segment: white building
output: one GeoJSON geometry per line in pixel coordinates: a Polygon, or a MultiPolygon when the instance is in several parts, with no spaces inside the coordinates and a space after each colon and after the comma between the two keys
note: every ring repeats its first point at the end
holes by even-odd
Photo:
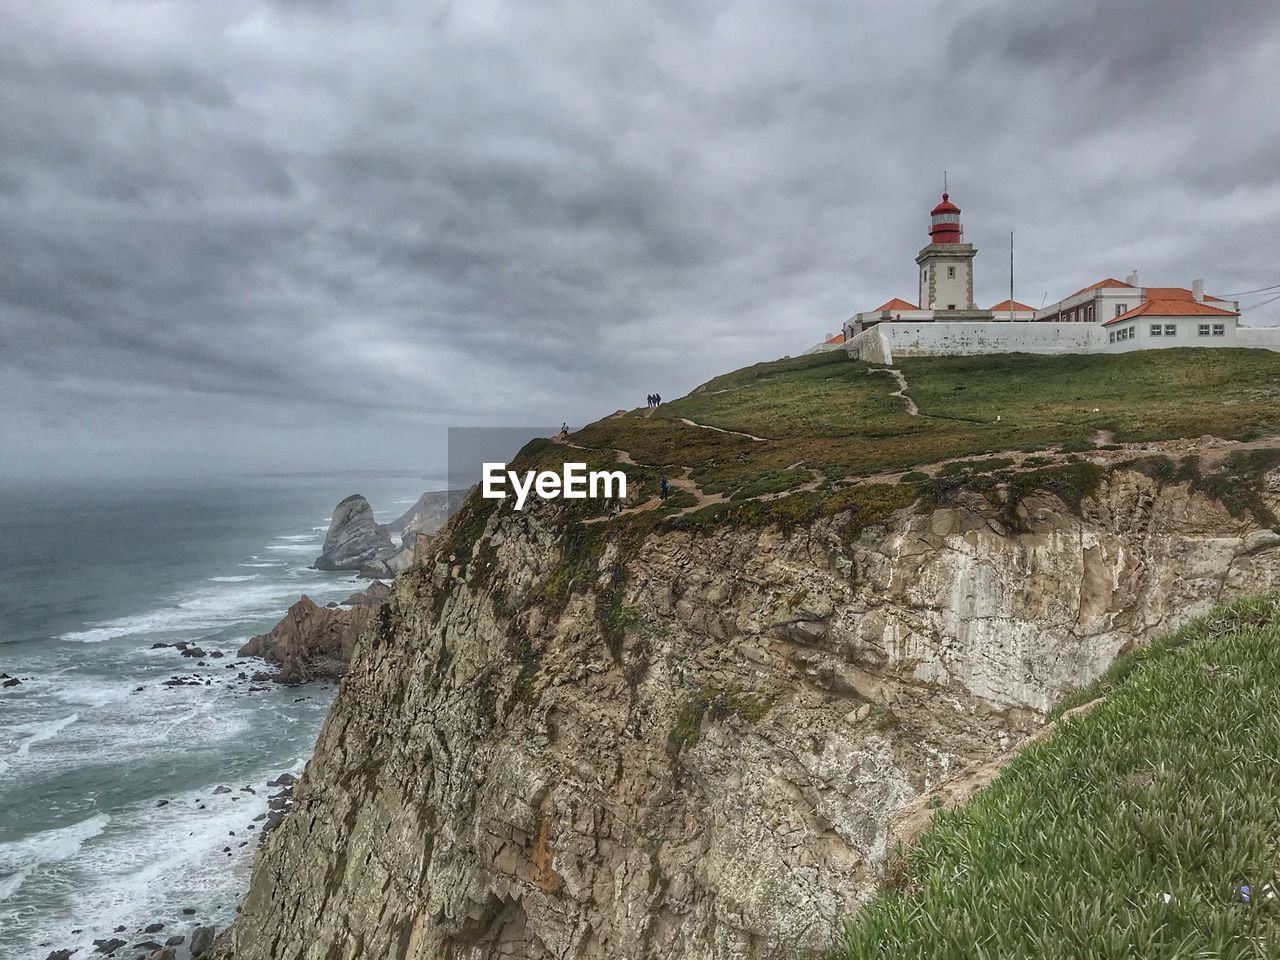
{"type": "Polygon", "coordinates": [[[919,304],[895,297],[876,309],[858,313],[844,325],[844,348],[850,355],[874,362],[892,362],[892,356],[1010,353],[1094,353],[1192,346],[1211,347],[1258,347],[1280,351],[1280,327],[1239,327],[1240,304],[1204,294],[1203,280],[1195,280],[1190,287],[1139,287],[1136,272],[1123,281],[1107,277],[1039,310],[1010,299],[983,310],[975,306],[973,295],[973,264],[977,249],[964,242],[959,209],[944,191],[941,202],[931,212],[930,243],[917,255],[919,304]]]}

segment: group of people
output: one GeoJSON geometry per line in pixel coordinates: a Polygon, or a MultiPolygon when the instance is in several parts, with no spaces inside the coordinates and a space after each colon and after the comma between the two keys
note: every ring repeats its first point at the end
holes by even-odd
{"type": "Polygon", "coordinates": [[[661,396],[657,393],[648,395],[647,400],[647,406],[650,408],[654,408],[661,404],[661,396]]]}

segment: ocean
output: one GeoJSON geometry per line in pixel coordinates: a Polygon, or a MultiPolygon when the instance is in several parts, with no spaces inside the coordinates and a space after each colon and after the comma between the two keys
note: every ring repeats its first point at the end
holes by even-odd
{"type": "MultiPolygon", "coordinates": [[[[7,484],[0,486],[0,672],[21,678],[19,685],[0,688],[0,959],[43,960],[52,949],[79,948],[78,958],[93,953],[93,940],[117,936],[130,944],[188,934],[195,924],[227,925],[245,889],[258,835],[254,818],[267,811],[269,780],[284,772],[300,774],[337,687],[329,683],[294,687],[240,682],[234,653],[247,638],[270,629],[302,593],[324,605],[364,587],[351,573],[323,573],[309,569],[321,546],[333,506],[352,491],[367,495],[381,521],[395,518],[428,489],[444,489],[443,478],[350,475],[159,483],[7,484]],[[200,667],[171,648],[151,649],[181,639],[224,654],[200,667]],[[174,675],[198,677],[208,685],[163,686],[174,675]],[[163,933],[142,935],[143,926],[164,923],[163,933]]],[[[122,948],[118,958],[147,952],[122,948]]]]}

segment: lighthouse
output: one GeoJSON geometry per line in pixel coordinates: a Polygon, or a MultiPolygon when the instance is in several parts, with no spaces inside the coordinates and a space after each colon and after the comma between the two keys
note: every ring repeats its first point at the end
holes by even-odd
{"type": "MultiPolygon", "coordinates": [[[[944,190],[941,200],[932,210],[929,231],[930,242],[921,250],[916,259],[919,269],[919,304],[921,309],[947,313],[975,311],[972,269],[976,248],[963,241],[963,228],[960,218],[961,210],[944,190]]],[[[968,317],[937,316],[937,320],[958,319],[973,319],[968,317]]]]}

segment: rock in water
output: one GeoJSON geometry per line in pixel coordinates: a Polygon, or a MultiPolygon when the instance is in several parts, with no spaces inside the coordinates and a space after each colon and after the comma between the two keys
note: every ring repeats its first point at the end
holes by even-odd
{"type": "Polygon", "coordinates": [[[197,926],[191,934],[190,947],[192,957],[198,957],[208,950],[213,941],[216,930],[213,926],[197,926]]]}
{"type": "Polygon", "coordinates": [[[373,510],[366,498],[359,494],[353,494],[340,502],[334,510],[322,552],[313,565],[318,570],[359,570],[370,562],[389,557],[397,551],[387,530],[376,522],[373,510]]]}
{"type": "Polygon", "coordinates": [[[301,683],[320,678],[339,678],[345,674],[355,642],[366,625],[382,607],[379,603],[346,609],[321,607],[308,597],[304,596],[289,609],[286,615],[269,633],[254,638],[238,650],[239,657],[260,657],[281,666],[280,674],[273,678],[284,683],[301,683]]]}

